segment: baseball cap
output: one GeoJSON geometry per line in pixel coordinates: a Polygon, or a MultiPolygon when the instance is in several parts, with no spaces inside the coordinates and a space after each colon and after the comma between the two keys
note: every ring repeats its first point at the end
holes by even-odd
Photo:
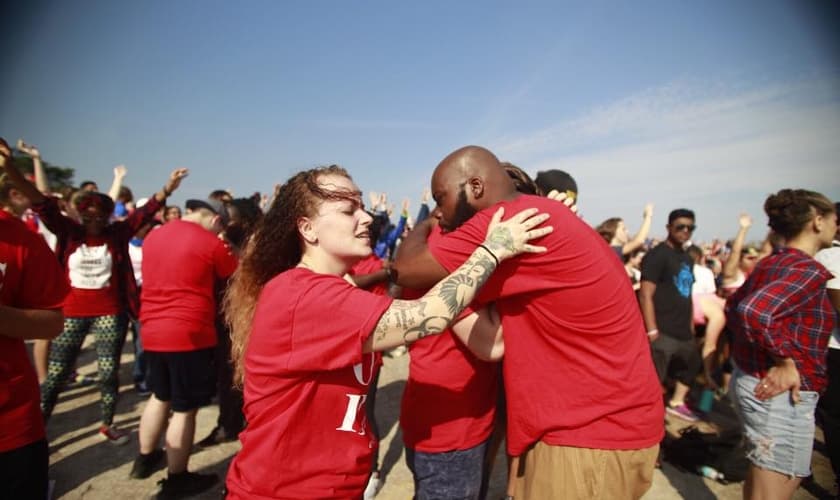
{"type": "Polygon", "coordinates": [[[202,200],[198,199],[191,199],[186,201],[185,208],[192,211],[204,208],[211,211],[220,217],[222,225],[226,227],[229,222],[229,214],[224,204],[220,201],[213,199],[202,200]]]}

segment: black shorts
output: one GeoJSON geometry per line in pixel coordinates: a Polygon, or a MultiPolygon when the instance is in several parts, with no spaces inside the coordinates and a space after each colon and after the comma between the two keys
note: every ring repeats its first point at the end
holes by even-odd
{"type": "Polygon", "coordinates": [[[47,497],[48,485],[48,468],[49,458],[48,447],[46,439],[42,439],[36,442],[11,450],[0,452],[0,492],[0,498],[29,499],[42,499],[47,497]]]}
{"type": "Polygon", "coordinates": [[[208,405],[216,392],[216,370],[214,358],[214,348],[208,348],[194,351],[172,352],[163,352],[145,351],[145,355],[148,373],[147,382],[149,388],[158,400],[171,403],[172,411],[184,412],[208,405]]]}
{"type": "Polygon", "coordinates": [[[674,379],[686,385],[691,385],[694,379],[699,373],[702,368],[702,359],[698,345],[694,339],[688,339],[684,340],[672,338],[667,335],[660,334],[658,338],[651,344],[653,361],[661,383],[664,384],[670,374],[674,379]]]}

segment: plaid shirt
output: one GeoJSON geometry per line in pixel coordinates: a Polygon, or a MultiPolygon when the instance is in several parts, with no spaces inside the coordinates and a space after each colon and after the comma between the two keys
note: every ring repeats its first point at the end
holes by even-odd
{"type": "Polygon", "coordinates": [[[727,325],[734,335],[733,357],[738,367],[746,373],[761,378],[775,365],[772,356],[793,359],[801,377],[801,390],[822,392],[826,386],[826,367],[827,347],[835,319],[834,311],[824,285],[833,276],[821,264],[803,252],[790,248],[783,248],[758,263],[746,282],[727,301],[726,309],[727,325]]]}

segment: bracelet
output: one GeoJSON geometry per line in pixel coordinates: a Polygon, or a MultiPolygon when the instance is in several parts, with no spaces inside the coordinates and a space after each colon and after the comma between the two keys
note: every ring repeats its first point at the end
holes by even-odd
{"type": "Polygon", "coordinates": [[[499,265],[499,260],[493,252],[487,247],[483,244],[479,244],[478,247],[484,249],[493,258],[495,262],[497,268],[499,265]]]}
{"type": "Polygon", "coordinates": [[[659,333],[658,329],[653,329],[647,332],[648,337],[650,337],[658,334],[659,333]]]}

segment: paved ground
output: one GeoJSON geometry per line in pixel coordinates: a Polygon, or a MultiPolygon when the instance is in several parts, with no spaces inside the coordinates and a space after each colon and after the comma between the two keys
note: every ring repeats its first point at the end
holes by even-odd
{"type": "MultiPolygon", "coordinates": [[[[148,498],[156,490],[156,482],[164,476],[163,470],[145,480],[132,480],[127,477],[137,451],[136,432],[144,401],[134,393],[130,375],[132,359],[127,346],[121,371],[122,386],[116,424],[132,431],[132,441],[124,446],[115,446],[101,440],[97,432],[99,418],[98,391],[95,386],[79,387],[63,393],[49,426],[51,478],[55,480],[54,498],[115,500],[148,498]]],[[[400,399],[407,373],[408,356],[386,359],[380,379],[380,391],[377,397],[377,417],[384,437],[381,444],[380,459],[385,482],[377,498],[383,500],[403,500],[412,498],[413,486],[410,473],[405,466],[404,453],[397,423],[400,399]]],[[[691,499],[741,499],[741,484],[723,485],[696,475],[682,472],[666,463],[656,472],[653,486],[646,496],[647,500],[686,498],[691,499]]],[[[238,451],[238,443],[228,443],[206,450],[197,451],[191,458],[191,470],[216,473],[223,477],[231,457],[238,451]]],[[[830,472],[824,455],[818,451],[814,460],[815,483],[798,490],[794,498],[798,500],[828,498],[830,472]]],[[[217,409],[213,407],[199,411],[197,436],[200,440],[215,424],[217,409]]],[[[489,498],[494,500],[503,497],[504,475],[498,466],[493,475],[489,498]]],[[[94,356],[89,348],[83,352],[78,369],[80,373],[96,372],[94,356]]],[[[204,499],[219,499],[219,488],[200,497],[204,499]]],[[[669,431],[675,431],[680,424],[669,421],[669,431]]],[[[820,434],[816,444],[818,450],[823,450],[820,434]]],[[[496,463],[505,463],[501,457],[496,463]]]]}

